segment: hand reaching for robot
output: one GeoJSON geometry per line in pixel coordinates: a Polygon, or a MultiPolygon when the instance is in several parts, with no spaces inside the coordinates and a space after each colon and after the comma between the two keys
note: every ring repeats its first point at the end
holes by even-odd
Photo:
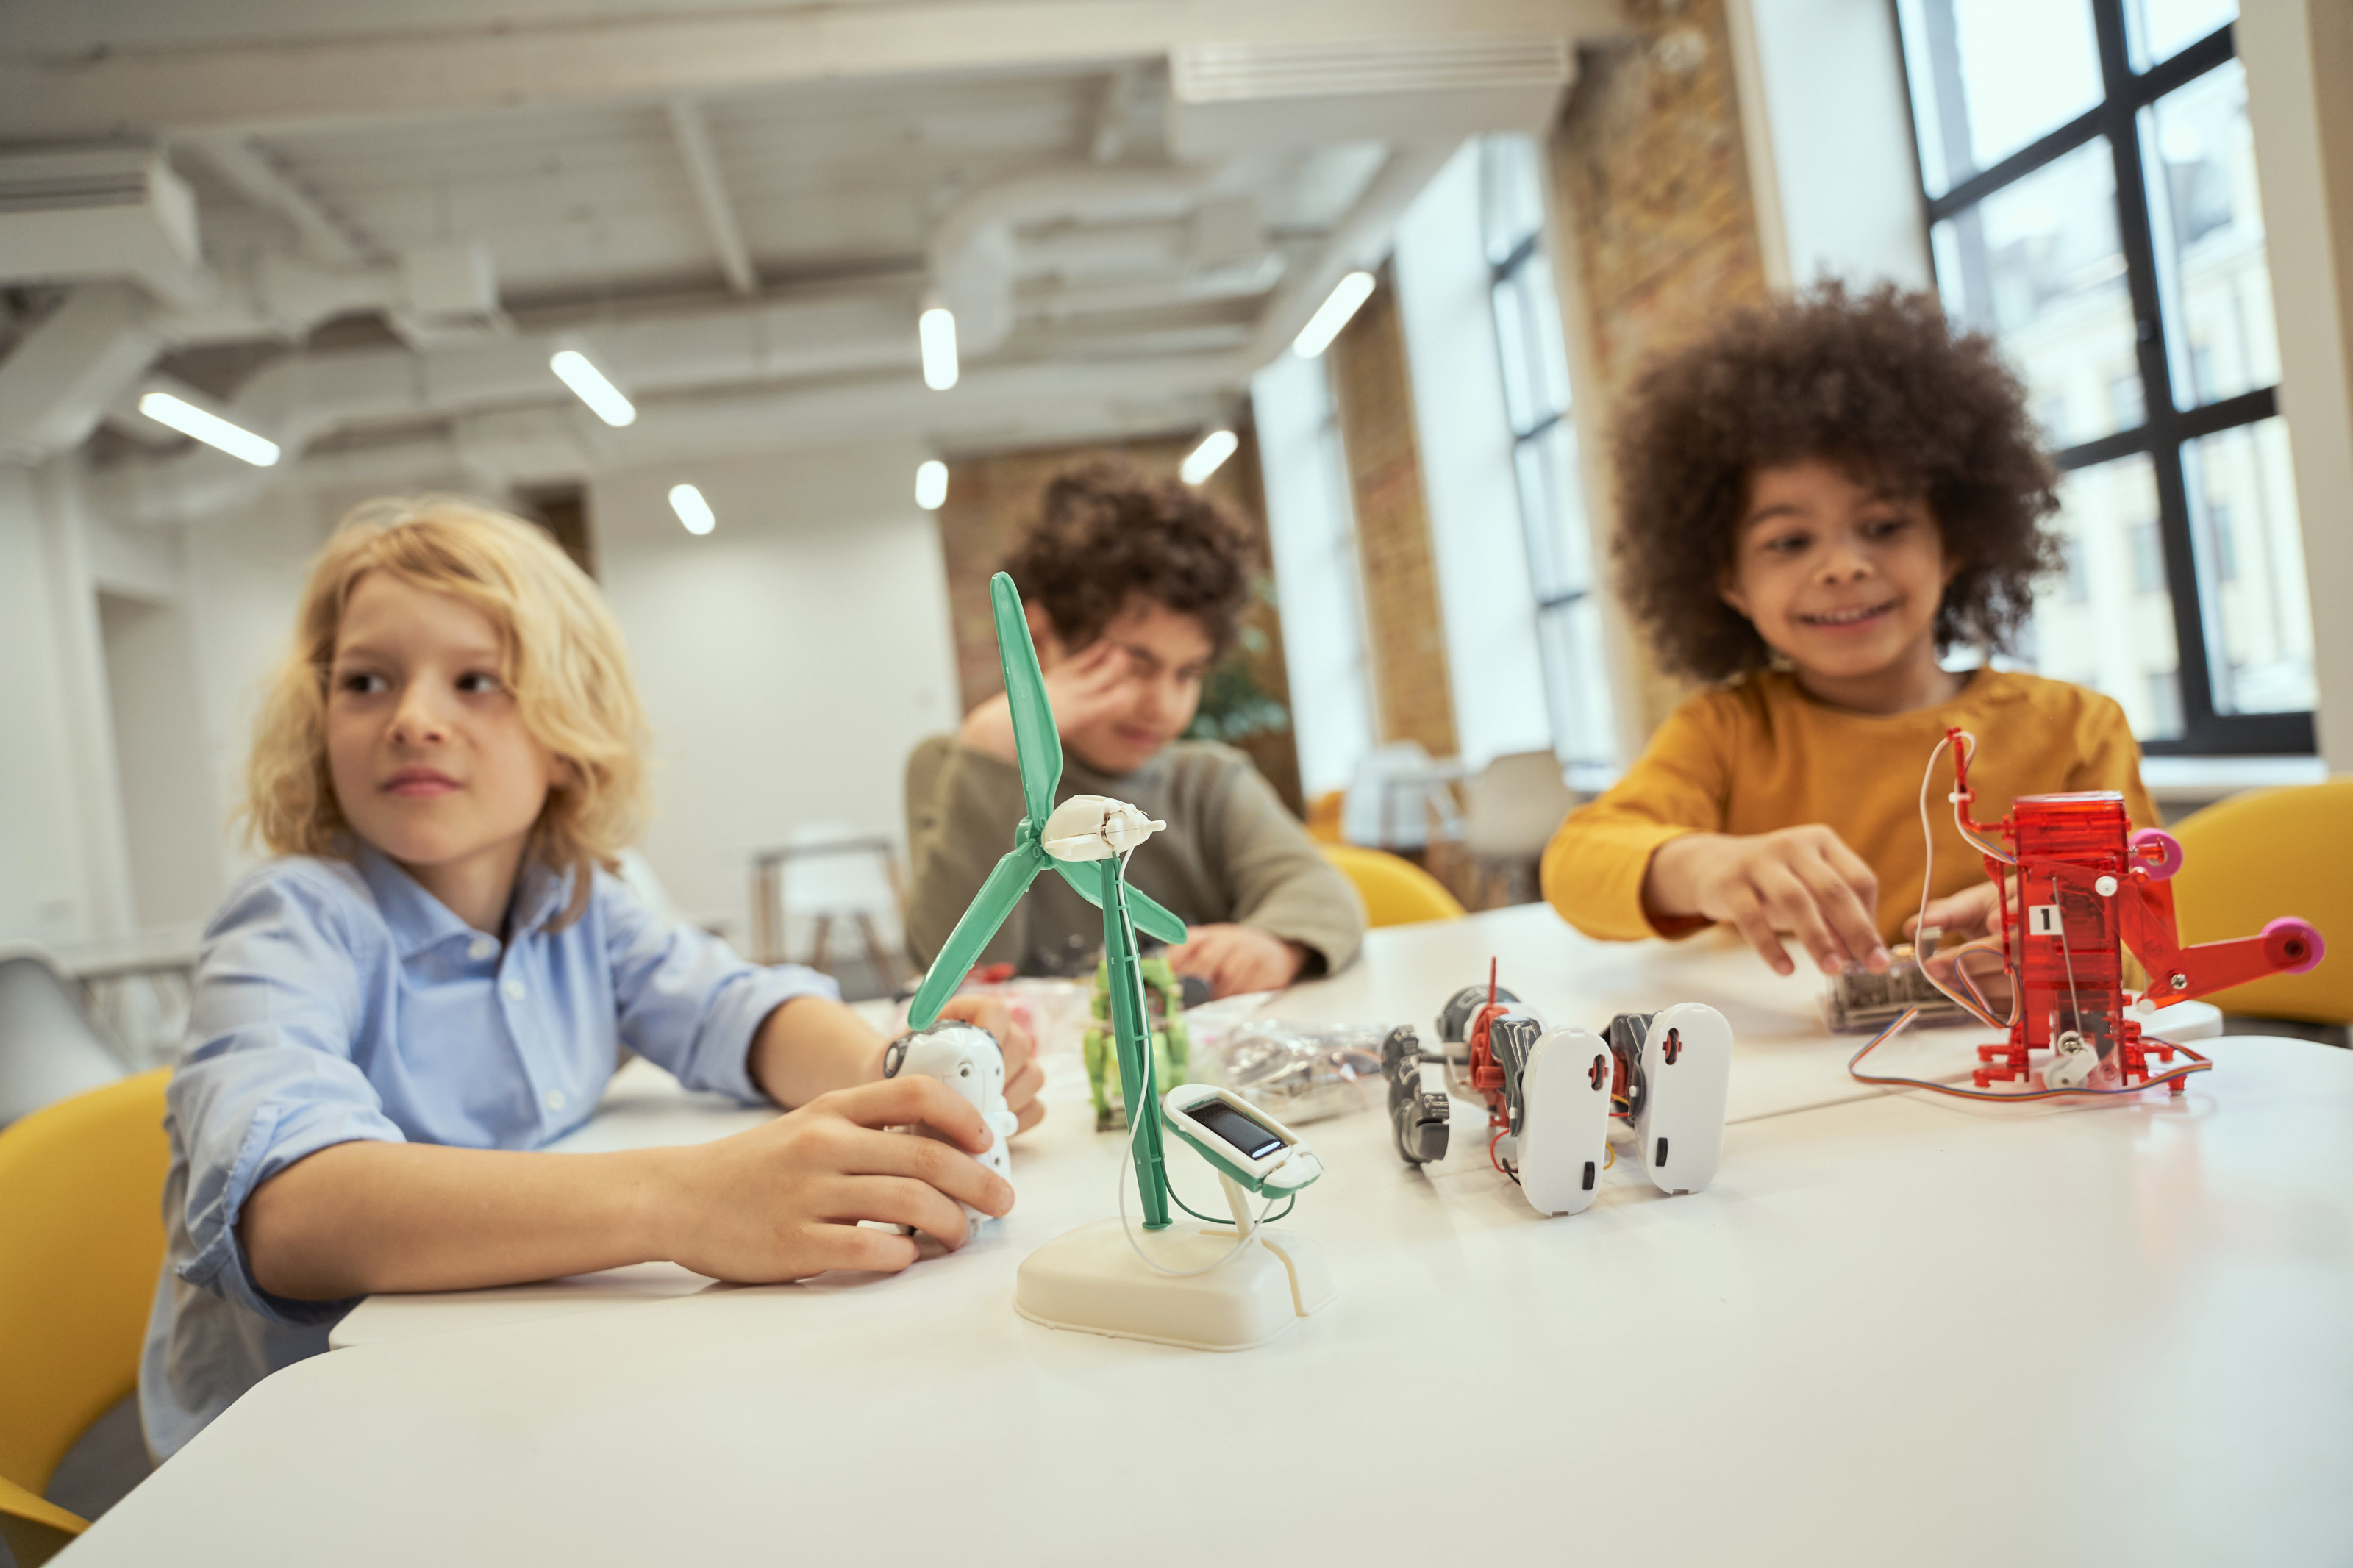
{"type": "Polygon", "coordinates": [[[995,1216],[1012,1208],[1013,1188],[971,1157],[988,1149],[996,1135],[971,1104],[936,1079],[911,1076],[827,1093],[759,1128],[708,1143],[665,1151],[660,1177],[646,1195],[662,1216],[663,1256],[711,1278],[747,1283],[778,1282],[838,1269],[896,1272],[916,1260],[920,1244],[908,1234],[861,1225],[862,1220],[915,1228],[955,1250],[967,1238],[964,1203],[995,1216]],[[912,1137],[887,1129],[920,1123],[942,1137],[912,1137]]]}
{"type": "MultiPolygon", "coordinates": [[[[1134,663],[1125,647],[1103,638],[1073,655],[1056,659],[1043,672],[1043,684],[1060,734],[1066,739],[1128,709],[1135,700],[1134,663]]],[[[962,744],[1008,763],[1018,760],[1009,702],[1002,691],[977,705],[965,718],[957,737],[962,744]]]]}
{"type": "Polygon", "coordinates": [[[1018,1119],[1017,1134],[1036,1126],[1046,1112],[1038,1097],[1045,1080],[1031,1036],[1016,1023],[1009,1006],[999,996],[970,995],[952,998],[941,1007],[941,1016],[975,1025],[994,1036],[1003,1055],[1006,1078],[1004,1094],[1007,1107],[1018,1119]]]}
{"type": "Polygon", "coordinates": [[[1291,984],[1303,965],[1307,949],[1257,928],[1235,923],[1212,923],[1190,926],[1187,942],[1169,949],[1166,957],[1174,973],[1201,976],[1209,981],[1214,997],[1279,989],[1291,984]]]}
{"type": "MultiPolygon", "coordinates": [[[[1925,924],[1954,940],[1971,940],[1998,933],[1999,910],[2004,892],[1989,879],[1973,885],[1957,893],[1931,900],[1925,909],[1925,924]]],[[[1906,936],[1916,940],[1924,916],[1907,917],[1904,927],[1906,936]]],[[[2015,889],[2015,877],[2006,879],[2005,889],[2015,889]]]]}
{"type": "Polygon", "coordinates": [[[1881,973],[1891,961],[1875,927],[1876,876],[1826,825],[1808,825],[1757,835],[1694,834],[1669,841],[1654,852],[1641,889],[1644,907],[1655,921],[1695,916],[1733,926],[1778,974],[1791,974],[1796,967],[1781,939],[1792,934],[1824,973],[1836,974],[1852,963],[1881,973]]]}

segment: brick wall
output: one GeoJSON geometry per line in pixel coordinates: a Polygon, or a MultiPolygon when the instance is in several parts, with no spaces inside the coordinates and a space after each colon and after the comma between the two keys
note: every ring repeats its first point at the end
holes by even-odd
{"type": "MultiPolygon", "coordinates": [[[[937,513],[949,592],[962,707],[966,710],[1003,689],[987,583],[1036,517],[1045,489],[1056,475],[1089,461],[1115,458],[1149,472],[1171,474],[1199,437],[1020,451],[951,461],[948,499],[937,513]]],[[[1242,622],[1251,672],[1261,689],[1288,708],[1290,697],[1266,536],[1264,506],[1254,437],[1246,421],[1235,426],[1240,447],[1205,484],[1205,489],[1230,508],[1252,531],[1260,593],[1242,622]]],[[[1294,812],[1303,812],[1295,742],[1288,730],[1254,733],[1232,743],[1250,756],[1294,812]]]]}
{"type": "Polygon", "coordinates": [[[1385,268],[1382,282],[1327,351],[1354,504],[1377,724],[1380,741],[1419,741],[1432,756],[1451,756],[1458,751],[1444,630],[1415,430],[1412,394],[1395,291],[1385,268]]]}
{"type": "MultiPolygon", "coordinates": [[[[1600,403],[1581,405],[1578,418],[1596,460],[1604,460],[1608,404],[1651,353],[1683,342],[1715,323],[1728,309],[1763,300],[1767,285],[1747,174],[1724,0],[1624,0],[1625,38],[1581,55],[1577,85],[1551,139],[1553,176],[1574,276],[1563,289],[1600,403]]],[[[1644,731],[1654,727],[1687,689],[1656,672],[1644,648],[1636,660],[1644,731]]]]}

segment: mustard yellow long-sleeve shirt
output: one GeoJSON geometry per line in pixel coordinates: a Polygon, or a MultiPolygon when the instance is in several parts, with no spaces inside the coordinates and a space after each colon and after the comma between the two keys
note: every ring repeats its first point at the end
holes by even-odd
{"type": "MultiPolygon", "coordinates": [[[[1642,757],[1613,789],[1569,816],[1544,855],[1541,881],[1546,900],[1584,933],[1609,941],[1685,935],[1707,923],[1694,920],[1654,926],[1642,909],[1641,888],[1652,854],[1664,843],[1693,831],[1749,836],[1811,823],[1828,825],[1878,876],[1878,929],[1891,942],[1919,906],[1925,856],[1918,805],[1924,771],[1947,726],[1971,731],[1978,742],[1969,774],[1977,822],[1999,822],[2014,795],[2090,790],[2118,790],[2137,827],[2160,822],[2138,774],[2139,750],[2116,701],[2078,686],[2021,673],[1978,669],[1957,698],[1932,708],[1884,717],[1851,713],[1814,701],[1788,672],[1759,673],[1689,699],[1661,726],[1642,757]]],[[[1982,858],[1960,840],[1947,799],[1953,775],[1948,755],[1929,782],[1929,823],[1936,838],[1931,898],[1953,894],[1986,879],[1982,858]]]]}

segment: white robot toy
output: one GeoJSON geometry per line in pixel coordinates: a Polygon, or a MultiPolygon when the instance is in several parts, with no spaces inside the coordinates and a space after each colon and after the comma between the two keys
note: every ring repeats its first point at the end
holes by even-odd
{"type": "MultiPolygon", "coordinates": [[[[1005,1076],[1002,1050],[988,1031],[967,1023],[943,1018],[926,1028],[900,1037],[885,1049],[884,1072],[885,1079],[913,1075],[935,1078],[971,1103],[995,1134],[991,1145],[976,1160],[1010,1184],[1012,1178],[1007,1142],[1019,1124],[1004,1100],[1005,1076]]],[[[969,1205],[964,1205],[968,1221],[976,1226],[992,1218],[969,1205]]]]}
{"type": "Polygon", "coordinates": [[[1444,1158],[1451,1116],[1447,1095],[1423,1092],[1420,1067],[1426,1061],[1442,1065],[1450,1089],[1489,1108],[1490,1161],[1518,1185],[1532,1206],[1547,1215],[1578,1213],[1593,1202],[1600,1173],[1615,1161],[1608,1143],[1611,1118],[1630,1122],[1642,1171],[1658,1189],[1672,1194],[1703,1190],[1713,1180],[1721,1154],[1732,1043],[1730,1026],[1718,1011],[1686,1002],[1651,1015],[1620,1015],[1601,1035],[1571,1026],[1546,1029],[1539,1018],[1491,979],[1486,985],[1466,987],[1451,998],[1436,1022],[1443,1049],[1425,1054],[1409,1026],[1392,1031],[1383,1049],[1393,1130],[1400,1157],[1414,1166],[1444,1158]]]}

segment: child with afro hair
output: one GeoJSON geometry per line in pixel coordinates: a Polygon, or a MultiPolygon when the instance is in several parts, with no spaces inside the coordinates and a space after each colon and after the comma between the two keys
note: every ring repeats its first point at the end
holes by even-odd
{"type": "MultiPolygon", "coordinates": [[[[1976,815],[1998,819],[2016,794],[2118,790],[2137,824],[2158,821],[2138,775],[2138,751],[2118,704],[2085,689],[2008,669],[1947,669],[1942,656],[1957,646],[2003,651],[2031,613],[2032,581],[2058,566],[2056,472],[2032,436],[2021,388],[1984,335],[1954,332],[1936,298],[1884,287],[1859,296],[1834,283],[1738,315],[1710,337],[1647,368],[1630,392],[1616,435],[1619,588],[1666,670],[1708,683],[1662,723],[1642,757],[1613,789],[1568,816],[1543,859],[1545,896],[1577,929],[1604,940],[1683,935],[1713,923],[1730,923],[1778,973],[1794,973],[1789,936],[1828,973],[1853,963],[1879,971],[1921,904],[1925,857],[1918,802],[1923,767],[1948,726],[1975,733],[1976,815]]],[[[1927,924],[1974,935],[1994,916],[1994,889],[1945,810],[1929,812],[1936,845],[1927,924]]]]}

